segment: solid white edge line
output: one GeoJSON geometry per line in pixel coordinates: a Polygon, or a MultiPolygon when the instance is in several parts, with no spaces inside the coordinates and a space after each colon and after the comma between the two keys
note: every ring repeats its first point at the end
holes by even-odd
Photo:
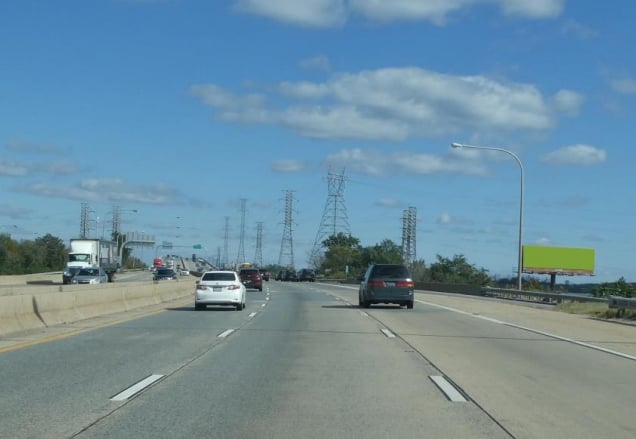
{"type": "Polygon", "coordinates": [[[428,376],[435,384],[445,395],[451,402],[468,402],[459,391],[442,376],[428,376]]]}
{"type": "Polygon", "coordinates": [[[220,338],[224,338],[228,336],[234,332],[236,330],[234,329],[227,329],[227,330],[223,332],[216,337],[220,338]]]}
{"type": "Polygon", "coordinates": [[[395,338],[395,334],[394,334],[389,330],[385,328],[384,328],[380,331],[388,338],[395,338]]]}
{"type": "Polygon", "coordinates": [[[636,357],[622,352],[609,349],[599,346],[566,337],[519,325],[467,312],[453,308],[424,301],[416,300],[418,302],[427,305],[444,309],[461,314],[466,315],[493,323],[507,326],[523,330],[541,335],[566,342],[581,346],[627,359],[636,361],[636,357]]]}
{"type": "Polygon", "coordinates": [[[151,385],[155,382],[164,377],[164,375],[152,375],[135,384],[127,389],[123,391],[111,398],[111,401],[122,401],[126,400],[140,392],[151,385]]]}
{"type": "Polygon", "coordinates": [[[368,314],[366,312],[362,311],[360,311],[360,314],[363,316],[368,317],[368,314]]]}

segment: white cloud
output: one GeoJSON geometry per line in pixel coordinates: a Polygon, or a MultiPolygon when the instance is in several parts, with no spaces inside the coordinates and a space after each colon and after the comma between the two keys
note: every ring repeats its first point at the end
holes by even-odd
{"type": "Polygon", "coordinates": [[[405,20],[413,21],[417,20],[428,21],[437,25],[444,25],[448,19],[448,15],[459,10],[469,8],[479,4],[485,5],[493,4],[500,8],[504,14],[524,18],[536,19],[555,18],[563,12],[564,0],[401,0],[239,0],[235,0],[235,10],[263,16],[279,21],[306,27],[335,27],[344,25],[350,15],[357,14],[369,20],[383,22],[405,20]]]}
{"type": "Polygon", "coordinates": [[[337,153],[329,155],[326,160],[327,164],[333,167],[340,167],[345,168],[349,171],[374,176],[383,176],[396,174],[425,175],[441,172],[458,172],[475,175],[483,175],[486,171],[482,164],[458,159],[451,157],[444,158],[428,154],[405,152],[388,153],[380,151],[353,148],[355,149],[342,150],[337,153]]]}
{"type": "Polygon", "coordinates": [[[403,205],[404,204],[397,200],[393,199],[388,199],[384,198],[386,199],[380,199],[375,201],[373,205],[384,208],[399,208],[403,206],[403,205]]]}
{"type": "Polygon", "coordinates": [[[3,159],[0,158],[0,176],[18,177],[28,175],[29,169],[27,166],[3,159]]]}
{"type": "Polygon", "coordinates": [[[553,243],[551,239],[547,237],[541,237],[537,239],[535,243],[538,245],[542,245],[547,246],[554,244],[553,243]]]}
{"type": "Polygon", "coordinates": [[[636,79],[630,78],[624,78],[620,79],[611,81],[612,89],[621,94],[636,94],[636,79]]]}
{"type": "Polygon", "coordinates": [[[60,149],[53,146],[37,144],[17,139],[15,139],[8,142],[6,146],[7,150],[14,152],[25,153],[50,154],[56,154],[61,152],[60,149]]]}
{"type": "Polygon", "coordinates": [[[307,27],[335,27],[340,26],[345,23],[347,17],[347,13],[344,0],[235,0],[235,9],[239,11],[267,17],[279,21],[307,27]]]}
{"type": "Polygon", "coordinates": [[[280,160],[272,163],[270,167],[273,171],[277,172],[286,173],[294,173],[299,172],[306,168],[303,162],[296,160],[280,160]]]}
{"type": "Polygon", "coordinates": [[[552,165],[595,165],[606,161],[607,155],[606,151],[589,145],[578,144],[565,147],[552,152],[543,156],[542,161],[544,163],[552,165]]]}
{"type": "Polygon", "coordinates": [[[310,58],[304,59],[299,62],[299,67],[306,69],[315,70],[330,71],[331,67],[329,59],[326,56],[321,55],[310,58]]]}
{"type": "Polygon", "coordinates": [[[569,19],[563,25],[562,29],[565,34],[572,34],[577,36],[583,39],[589,39],[597,37],[600,33],[598,31],[575,20],[569,19]]]}
{"type": "Polygon", "coordinates": [[[75,200],[107,202],[157,204],[161,205],[168,204],[179,204],[179,195],[175,189],[159,184],[154,184],[148,187],[131,185],[118,178],[106,178],[102,179],[92,178],[83,180],[74,185],[56,185],[49,182],[28,184],[18,188],[19,191],[35,195],[75,200]]]}
{"type": "Polygon", "coordinates": [[[584,102],[584,97],[580,94],[570,90],[561,90],[553,97],[555,109],[569,116],[576,116],[579,112],[584,102]]]}
{"type": "MultiPolygon", "coordinates": [[[[288,102],[286,108],[265,107],[265,96],[261,94],[238,96],[214,84],[202,84],[191,86],[190,93],[216,109],[219,118],[240,122],[283,124],[305,136],[328,139],[339,138],[395,141],[424,136],[443,136],[467,130],[482,134],[529,130],[548,130],[554,125],[554,109],[535,86],[530,84],[497,81],[483,76],[458,76],[439,73],[419,68],[390,68],[334,75],[327,81],[320,83],[305,81],[280,83],[276,90],[293,102],[288,102]]],[[[553,103],[556,108],[573,114],[583,99],[574,92],[561,91],[553,103]]]]}

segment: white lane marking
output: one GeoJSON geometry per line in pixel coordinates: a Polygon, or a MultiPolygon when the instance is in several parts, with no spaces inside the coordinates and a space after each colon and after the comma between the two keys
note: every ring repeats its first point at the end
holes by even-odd
{"type": "Polygon", "coordinates": [[[255,312],[253,312],[249,314],[248,317],[248,318],[252,318],[258,314],[255,312]]]}
{"type": "Polygon", "coordinates": [[[266,305],[266,303],[264,303],[260,305],[262,306],[260,307],[265,307],[266,305]]]}
{"type": "Polygon", "coordinates": [[[444,309],[461,314],[469,316],[493,323],[507,326],[523,330],[570,343],[620,357],[627,359],[636,361],[636,357],[622,352],[609,349],[577,340],[565,337],[512,323],[499,320],[467,312],[453,308],[424,301],[416,300],[417,302],[435,307],[444,309]]]}
{"type": "Polygon", "coordinates": [[[365,317],[368,317],[369,316],[366,312],[362,311],[360,311],[360,314],[365,317]]]}
{"type": "Polygon", "coordinates": [[[154,383],[164,377],[164,375],[152,375],[123,391],[111,398],[111,401],[122,401],[126,400],[140,392],[154,383]]]}
{"type": "Polygon", "coordinates": [[[234,329],[229,329],[216,336],[219,338],[225,338],[231,334],[236,330],[234,329]]]}
{"type": "Polygon", "coordinates": [[[395,334],[394,334],[389,330],[385,328],[384,328],[380,331],[388,338],[395,338],[395,334]]]}
{"type": "Polygon", "coordinates": [[[459,391],[442,376],[428,376],[435,384],[445,395],[451,402],[468,402],[459,391]]]}
{"type": "Polygon", "coordinates": [[[264,300],[269,301],[270,299],[270,297],[266,297],[266,299],[264,300]]]}

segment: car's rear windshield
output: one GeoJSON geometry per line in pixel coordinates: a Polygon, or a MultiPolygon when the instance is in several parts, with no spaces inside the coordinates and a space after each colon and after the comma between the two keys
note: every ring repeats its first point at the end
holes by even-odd
{"type": "Polygon", "coordinates": [[[245,270],[241,270],[240,273],[242,275],[253,275],[260,274],[259,270],[255,269],[243,269],[245,270]]]}
{"type": "Polygon", "coordinates": [[[159,269],[157,272],[157,274],[162,275],[173,275],[174,273],[175,272],[171,269],[159,269]]]}
{"type": "Polygon", "coordinates": [[[373,268],[372,277],[379,278],[409,278],[410,276],[408,269],[404,266],[398,265],[380,265],[373,268]]]}
{"type": "Polygon", "coordinates": [[[235,277],[234,273],[226,272],[213,272],[211,273],[204,273],[202,280],[207,281],[232,281],[236,280],[235,277]]]}

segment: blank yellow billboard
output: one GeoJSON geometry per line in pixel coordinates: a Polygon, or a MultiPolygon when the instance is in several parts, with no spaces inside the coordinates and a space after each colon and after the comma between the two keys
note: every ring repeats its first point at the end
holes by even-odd
{"type": "Polygon", "coordinates": [[[595,263],[595,249],[587,248],[556,247],[550,246],[523,246],[523,272],[530,273],[551,273],[574,274],[593,274],[595,263]]]}

